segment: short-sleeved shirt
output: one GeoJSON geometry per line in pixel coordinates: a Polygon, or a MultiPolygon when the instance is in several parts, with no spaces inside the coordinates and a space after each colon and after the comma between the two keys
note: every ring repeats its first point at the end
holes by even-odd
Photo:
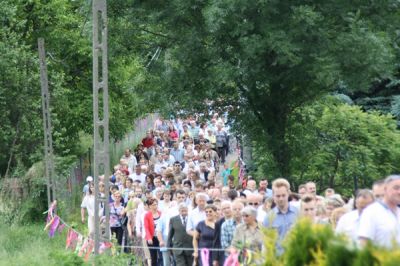
{"type": "Polygon", "coordinates": [[[86,208],[89,216],[94,216],[95,198],[93,195],[86,195],[83,200],[81,204],[81,208],[86,208]]]}
{"type": "Polygon", "coordinates": [[[243,223],[236,226],[231,244],[234,247],[239,249],[241,248],[245,248],[249,249],[253,251],[261,251],[262,247],[264,243],[263,234],[258,225],[254,228],[250,228],[247,224],[243,223]]]}
{"type": "Polygon", "coordinates": [[[122,212],[124,208],[122,204],[119,205],[121,206],[115,206],[114,202],[109,205],[110,207],[110,217],[109,224],[110,222],[110,227],[120,227],[122,226],[120,220],[121,216],[121,212],[122,212]]]}
{"type": "Polygon", "coordinates": [[[298,209],[294,207],[289,204],[288,210],[286,213],[282,213],[277,207],[274,208],[265,216],[263,224],[266,227],[272,228],[277,230],[278,234],[278,240],[276,244],[276,249],[279,256],[283,253],[283,249],[281,245],[282,241],[288,232],[295,222],[298,216],[298,209]]]}
{"type": "Polygon", "coordinates": [[[199,238],[198,247],[201,248],[208,248],[212,247],[214,238],[215,228],[212,228],[207,225],[206,225],[205,221],[202,221],[198,223],[196,227],[196,230],[199,234],[199,238]]]}
{"type": "Polygon", "coordinates": [[[358,232],[358,237],[370,239],[373,243],[383,247],[391,248],[393,246],[393,242],[398,245],[400,244],[400,209],[398,206],[394,212],[386,205],[382,202],[378,201],[368,206],[362,213],[360,218],[360,222],[358,232]]]}
{"type": "Polygon", "coordinates": [[[350,240],[357,242],[358,238],[358,232],[360,217],[359,212],[358,210],[354,210],[352,211],[347,213],[342,216],[339,220],[335,230],[335,233],[339,234],[343,234],[347,236],[350,240]]]}
{"type": "Polygon", "coordinates": [[[195,230],[195,229],[200,221],[204,221],[206,217],[204,209],[203,211],[200,211],[198,207],[189,212],[187,225],[186,226],[186,230],[188,231],[195,230]]]}
{"type": "Polygon", "coordinates": [[[139,180],[142,186],[144,186],[146,183],[146,174],[142,173],[139,175],[136,174],[136,172],[131,174],[130,173],[129,177],[132,178],[133,181],[139,180]]]}
{"type": "MultiPolygon", "coordinates": [[[[221,247],[224,249],[228,249],[226,248],[230,247],[233,237],[235,229],[237,225],[236,221],[233,219],[228,219],[222,224],[221,229],[221,247]]],[[[227,251],[226,254],[228,254],[227,251]]]]}

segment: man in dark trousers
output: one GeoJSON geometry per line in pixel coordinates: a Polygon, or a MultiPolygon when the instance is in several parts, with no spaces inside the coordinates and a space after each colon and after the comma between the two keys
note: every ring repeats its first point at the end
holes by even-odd
{"type": "Polygon", "coordinates": [[[192,258],[193,250],[192,238],[186,231],[186,227],[188,211],[188,208],[185,203],[180,203],[178,207],[179,211],[179,215],[175,216],[170,219],[169,230],[167,242],[167,248],[178,248],[173,250],[173,254],[176,262],[176,266],[185,266],[193,264],[193,256],[192,258]],[[187,249],[189,250],[179,250],[179,248],[187,249]]]}
{"type": "MultiPolygon", "coordinates": [[[[221,228],[223,223],[227,220],[231,219],[233,214],[232,211],[232,205],[230,201],[223,201],[221,204],[221,209],[223,216],[223,217],[216,222],[215,227],[215,231],[213,243],[213,249],[221,249],[221,228]]],[[[223,266],[224,264],[225,258],[224,251],[214,251],[213,253],[212,251],[213,266],[223,266]]]]}

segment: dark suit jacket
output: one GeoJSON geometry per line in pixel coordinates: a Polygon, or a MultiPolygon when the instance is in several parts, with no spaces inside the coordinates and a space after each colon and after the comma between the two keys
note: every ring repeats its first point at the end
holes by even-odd
{"type": "MultiPolygon", "coordinates": [[[[221,247],[221,229],[222,225],[225,221],[225,218],[220,218],[215,224],[215,231],[214,235],[213,246],[212,248],[216,249],[220,249],[221,247]]],[[[213,251],[212,254],[213,261],[217,261],[221,263],[223,260],[224,262],[224,251],[213,251]]]]}
{"type": "MultiPolygon", "coordinates": [[[[170,220],[168,237],[167,242],[167,247],[169,248],[173,247],[174,248],[193,248],[192,239],[192,237],[186,233],[186,229],[182,223],[182,221],[180,215],[179,215],[172,217],[170,220]]],[[[191,255],[193,252],[193,250],[173,250],[174,255],[179,255],[184,252],[186,253],[184,254],[191,255]]]]}

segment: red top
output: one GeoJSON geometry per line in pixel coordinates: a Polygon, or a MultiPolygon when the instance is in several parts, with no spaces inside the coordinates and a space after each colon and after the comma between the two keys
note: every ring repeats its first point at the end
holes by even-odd
{"type": "Polygon", "coordinates": [[[179,136],[178,138],[178,133],[175,129],[174,131],[170,131],[169,133],[169,137],[173,140],[175,141],[178,140],[179,136]]]}
{"type": "MultiPolygon", "coordinates": [[[[145,237],[146,240],[150,240],[154,237],[155,233],[155,229],[153,220],[153,216],[150,210],[145,214],[144,219],[145,237]]],[[[158,211],[157,212],[160,218],[161,217],[161,213],[162,212],[158,211]]]]}
{"type": "Polygon", "coordinates": [[[153,138],[151,138],[145,137],[147,138],[143,138],[142,141],[143,146],[146,148],[152,147],[154,145],[154,141],[153,138]]]}

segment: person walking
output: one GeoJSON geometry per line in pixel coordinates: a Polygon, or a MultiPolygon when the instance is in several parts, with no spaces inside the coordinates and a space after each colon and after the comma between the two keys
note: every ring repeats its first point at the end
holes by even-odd
{"type": "Polygon", "coordinates": [[[148,246],[150,250],[151,260],[151,265],[156,266],[160,265],[160,261],[162,264],[162,256],[160,251],[158,248],[160,247],[158,238],[156,236],[155,229],[159,220],[161,216],[161,212],[158,209],[158,202],[156,198],[152,198],[147,201],[148,208],[149,206],[149,211],[145,214],[144,218],[145,238],[148,246]]]}
{"type": "Polygon", "coordinates": [[[169,230],[167,240],[167,248],[177,248],[172,250],[175,260],[177,266],[184,266],[188,265],[191,266],[193,263],[192,251],[193,245],[193,239],[186,231],[186,225],[188,217],[188,208],[186,204],[182,202],[178,206],[179,211],[179,215],[174,216],[170,219],[169,230]]]}
{"type": "Polygon", "coordinates": [[[113,194],[114,201],[109,204],[110,208],[110,225],[111,233],[115,235],[118,243],[120,245],[122,245],[123,235],[122,218],[124,217],[125,213],[124,207],[121,201],[122,199],[121,193],[117,190],[113,194]]]}
{"type": "Polygon", "coordinates": [[[400,210],[399,206],[400,202],[400,175],[389,175],[384,182],[384,195],[382,200],[373,203],[363,210],[360,219],[358,231],[358,236],[361,246],[365,246],[369,242],[371,242],[378,246],[388,248],[400,245],[400,229],[399,231],[400,210]]]}
{"type": "MultiPolygon", "coordinates": [[[[199,250],[212,247],[214,238],[215,230],[215,225],[217,218],[217,207],[210,204],[205,207],[206,219],[198,223],[194,231],[193,236],[193,245],[194,251],[193,255],[195,260],[197,260],[199,256],[199,250]]],[[[200,259],[199,261],[199,265],[202,266],[208,265],[212,265],[212,251],[208,255],[208,264],[200,259]]]]}

